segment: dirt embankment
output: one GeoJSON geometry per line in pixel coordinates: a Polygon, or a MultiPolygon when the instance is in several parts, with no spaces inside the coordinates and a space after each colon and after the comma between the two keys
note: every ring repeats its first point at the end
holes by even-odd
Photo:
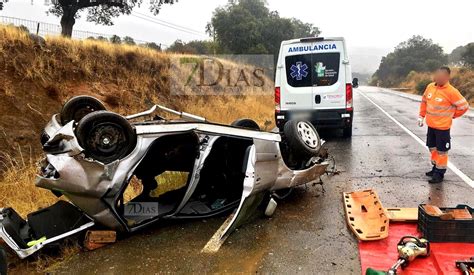
{"type": "MultiPolygon", "coordinates": [[[[451,84],[459,90],[465,97],[473,108],[474,106],[474,70],[465,68],[452,68],[452,75],[451,84]]],[[[398,87],[409,88],[411,93],[419,94],[423,93],[424,89],[428,83],[432,82],[432,73],[427,73],[411,72],[403,82],[398,87]]]]}
{"type": "Polygon", "coordinates": [[[86,94],[95,96],[104,101],[108,108],[122,114],[128,114],[146,109],[155,103],[204,116],[213,121],[227,123],[241,117],[253,118],[263,126],[267,120],[272,120],[273,113],[272,80],[265,77],[266,95],[248,96],[180,96],[170,92],[170,81],[173,73],[186,78],[185,72],[178,72],[170,65],[175,56],[140,47],[119,45],[96,41],[77,41],[58,38],[47,38],[44,45],[39,45],[30,39],[27,34],[11,27],[0,26],[0,101],[0,151],[2,155],[2,162],[9,162],[10,155],[16,159],[22,155],[27,158],[37,156],[40,152],[39,139],[38,135],[53,113],[59,113],[62,103],[72,96],[86,94]]]}

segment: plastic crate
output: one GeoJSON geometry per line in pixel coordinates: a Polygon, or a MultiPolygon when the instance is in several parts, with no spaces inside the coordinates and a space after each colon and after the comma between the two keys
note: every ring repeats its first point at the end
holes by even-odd
{"type": "MultiPolygon", "coordinates": [[[[467,243],[474,242],[474,219],[468,220],[442,220],[438,217],[427,214],[424,209],[422,204],[418,206],[418,231],[420,231],[423,237],[427,239],[431,242],[458,242],[467,243]]],[[[474,209],[466,205],[459,205],[454,208],[439,208],[443,211],[455,209],[462,209],[467,208],[472,215],[474,213],[474,209]]]]}

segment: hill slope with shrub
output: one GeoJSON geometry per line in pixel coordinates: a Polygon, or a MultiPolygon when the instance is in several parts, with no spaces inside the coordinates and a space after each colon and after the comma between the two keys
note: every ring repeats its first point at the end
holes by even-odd
{"type": "Polygon", "coordinates": [[[202,116],[213,122],[230,123],[239,118],[250,118],[255,120],[263,127],[270,127],[273,121],[273,80],[264,77],[263,91],[255,95],[206,95],[178,95],[170,90],[170,77],[178,77],[185,82],[187,73],[173,68],[170,64],[182,56],[169,54],[136,46],[118,45],[105,42],[88,40],[80,41],[51,37],[42,42],[35,41],[26,33],[16,28],[0,26],[0,81],[4,85],[0,85],[0,166],[4,172],[0,182],[0,207],[11,206],[15,207],[23,214],[50,203],[55,197],[34,187],[35,163],[41,154],[39,134],[54,113],[58,113],[66,100],[75,95],[92,95],[103,101],[108,109],[121,114],[129,114],[139,112],[149,108],[154,104],[160,104],[168,107],[202,116]],[[19,189],[25,190],[20,194],[19,189]]]}
{"type": "MultiPolygon", "coordinates": [[[[474,71],[466,68],[453,68],[452,73],[451,84],[459,90],[463,94],[470,104],[470,105],[474,107],[474,71]]],[[[405,88],[409,88],[411,93],[414,93],[422,95],[427,85],[432,82],[432,73],[425,73],[411,71],[408,75],[405,80],[399,84],[399,87],[405,88]]]]}
{"type": "Polygon", "coordinates": [[[170,92],[169,84],[171,73],[184,74],[170,71],[170,63],[176,56],[137,46],[118,45],[97,41],[78,41],[59,38],[47,38],[45,44],[41,45],[30,39],[28,34],[15,28],[2,26],[0,30],[0,81],[4,84],[0,86],[0,152],[18,156],[19,150],[27,154],[37,155],[40,151],[38,134],[53,114],[59,112],[62,104],[70,97],[83,94],[95,96],[104,102],[108,108],[121,114],[128,114],[146,109],[155,103],[204,116],[212,121],[228,123],[238,118],[247,117],[254,119],[262,125],[273,116],[272,79],[265,79],[266,87],[270,94],[255,96],[178,96],[170,92]]]}

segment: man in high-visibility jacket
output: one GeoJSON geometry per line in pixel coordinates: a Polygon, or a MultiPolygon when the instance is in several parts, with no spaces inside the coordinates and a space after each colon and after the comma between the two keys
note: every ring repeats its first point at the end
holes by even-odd
{"type": "Polygon", "coordinates": [[[441,67],[436,72],[434,78],[435,82],[428,85],[423,95],[419,115],[418,125],[423,128],[425,117],[428,127],[427,140],[426,144],[431,152],[431,162],[433,165],[432,171],[426,173],[427,176],[432,177],[428,182],[433,184],[442,182],[448,165],[448,152],[451,148],[450,133],[450,129],[452,125],[452,120],[461,116],[467,112],[469,108],[469,104],[459,91],[449,83],[451,70],[447,67],[441,67]]]}

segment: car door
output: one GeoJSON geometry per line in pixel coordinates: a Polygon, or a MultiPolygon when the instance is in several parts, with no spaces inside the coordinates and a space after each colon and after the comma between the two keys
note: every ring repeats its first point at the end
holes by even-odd
{"type": "Polygon", "coordinates": [[[250,146],[248,152],[248,157],[246,158],[244,186],[240,204],[233,217],[222,235],[221,240],[225,240],[225,238],[246,221],[257,209],[257,208],[268,194],[266,191],[270,190],[275,183],[277,177],[279,165],[279,161],[280,156],[278,146],[278,142],[273,142],[254,139],[254,145],[250,146]]]}

